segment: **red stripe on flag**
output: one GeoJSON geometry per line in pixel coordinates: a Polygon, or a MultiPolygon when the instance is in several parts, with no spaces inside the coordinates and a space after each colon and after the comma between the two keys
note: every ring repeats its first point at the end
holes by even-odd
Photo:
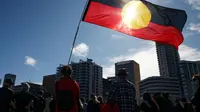
{"type": "Polygon", "coordinates": [[[143,39],[148,40],[170,44],[177,48],[183,41],[183,36],[180,30],[172,26],[165,26],[161,25],[151,22],[149,23],[148,27],[143,28],[139,29],[132,29],[128,28],[124,23],[123,25],[121,14],[121,10],[122,9],[109,6],[96,2],[91,2],[84,19],[84,21],[90,23],[105,27],[111,29],[127,34],[133,36],[143,39]]]}

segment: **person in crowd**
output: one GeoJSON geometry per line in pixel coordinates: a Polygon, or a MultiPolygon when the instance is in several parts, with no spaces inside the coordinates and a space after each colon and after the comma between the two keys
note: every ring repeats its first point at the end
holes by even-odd
{"type": "Polygon", "coordinates": [[[140,112],[140,107],[137,103],[137,100],[135,98],[135,110],[134,108],[135,112],[140,112]]]}
{"type": "Polygon", "coordinates": [[[198,81],[197,82],[199,85],[199,86],[194,95],[191,101],[192,103],[195,107],[196,112],[200,112],[200,79],[200,75],[195,75],[193,78],[194,81],[198,81]]]}
{"type": "Polygon", "coordinates": [[[13,84],[13,83],[12,79],[6,79],[3,84],[3,86],[4,87],[0,88],[0,111],[3,112],[10,112],[16,108],[14,107],[16,107],[14,103],[15,103],[14,96],[15,96],[14,92],[11,88],[11,87],[13,84]]]}
{"type": "Polygon", "coordinates": [[[184,107],[183,112],[194,112],[194,109],[191,103],[186,100],[188,99],[184,98],[181,98],[181,103],[182,101],[183,107],[184,107]]]}
{"type": "Polygon", "coordinates": [[[169,93],[165,92],[162,94],[162,95],[165,101],[165,104],[166,110],[164,111],[168,112],[172,112],[174,110],[174,106],[172,102],[169,97],[169,93]]]}
{"type": "Polygon", "coordinates": [[[145,92],[143,95],[143,102],[141,104],[140,109],[144,112],[159,112],[159,106],[157,104],[152,98],[148,92],[145,92]]]}
{"type": "Polygon", "coordinates": [[[104,106],[102,110],[100,111],[103,112],[120,112],[119,106],[117,104],[115,100],[111,99],[110,98],[104,106]]]}
{"type": "Polygon", "coordinates": [[[34,99],[37,99],[36,96],[35,96],[29,92],[30,86],[28,83],[22,83],[22,89],[20,93],[16,94],[16,105],[17,109],[16,107],[16,112],[30,112],[33,105],[34,99]]]}
{"type": "Polygon", "coordinates": [[[45,102],[45,107],[44,112],[50,112],[49,104],[53,99],[50,94],[51,93],[47,93],[46,95],[45,102]]]}
{"type": "Polygon", "coordinates": [[[100,105],[99,101],[98,101],[96,96],[94,95],[96,94],[92,94],[91,96],[91,100],[88,102],[87,111],[88,112],[100,112],[100,105]]]}
{"type": "Polygon", "coordinates": [[[52,99],[50,103],[49,104],[50,112],[56,112],[56,102],[55,97],[52,97],[52,99]]]}
{"type": "Polygon", "coordinates": [[[41,90],[38,92],[38,97],[37,95],[38,100],[35,101],[35,108],[36,112],[43,112],[45,108],[45,104],[46,106],[45,101],[45,100],[43,96],[44,92],[45,91],[41,90]]]}
{"type": "Polygon", "coordinates": [[[185,107],[187,111],[188,112],[195,112],[194,108],[191,102],[187,102],[186,106],[185,107]]]}
{"type": "Polygon", "coordinates": [[[174,112],[184,112],[184,106],[180,100],[181,99],[176,99],[175,102],[174,112]]]}
{"type": "Polygon", "coordinates": [[[87,104],[84,98],[81,98],[81,101],[83,105],[83,112],[87,112],[87,104]]]}
{"type": "Polygon", "coordinates": [[[97,100],[99,101],[101,109],[102,107],[103,109],[104,104],[103,97],[102,96],[98,96],[97,100]]]}
{"type": "Polygon", "coordinates": [[[47,97],[45,99],[45,107],[44,112],[50,112],[50,108],[49,105],[50,103],[53,99],[50,94],[51,93],[47,93],[47,97]]]}
{"type": "Polygon", "coordinates": [[[111,89],[109,93],[108,99],[112,99],[115,100],[118,105],[120,109],[120,112],[134,112],[135,104],[135,98],[136,92],[135,87],[131,82],[127,80],[127,77],[129,74],[126,70],[125,68],[120,68],[117,74],[117,76],[118,80],[114,83],[112,85],[111,89]]]}
{"type": "Polygon", "coordinates": [[[55,87],[56,103],[56,107],[57,111],[55,112],[77,112],[81,111],[82,108],[80,107],[82,106],[81,102],[79,98],[80,98],[80,90],[79,86],[77,82],[71,78],[72,72],[72,68],[69,66],[63,66],[60,71],[61,76],[60,80],[59,80],[55,83],[55,87]]]}
{"type": "Polygon", "coordinates": [[[158,92],[154,94],[154,99],[158,105],[160,110],[160,112],[167,112],[168,110],[166,105],[166,101],[165,100],[160,92],[158,92]]]}

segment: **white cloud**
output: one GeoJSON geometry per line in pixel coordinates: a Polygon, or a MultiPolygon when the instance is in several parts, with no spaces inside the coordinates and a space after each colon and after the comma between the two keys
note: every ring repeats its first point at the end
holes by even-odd
{"type": "Polygon", "coordinates": [[[195,31],[200,33],[200,23],[194,24],[195,23],[190,23],[188,27],[187,28],[188,30],[195,31]]]}
{"type": "Polygon", "coordinates": [[[187,31],[189,32],[184,32],[183,34],[185,39],[186,38],[193,37],[196,33],[195,32],[187,31]]]}
{"type": "Polygon", "coordinates": [[[110,65],[103,65],[103,76],[104,78],[109,77],[110,77],[114,76],[115,72],[115,68],[114,63],[110,65]]]}
{"type": "Polygon", "coordinates": [[[200,60],[200,50],[196,48],[193,48],[189,46],[185,45],[181,45],[181,47],[179,49],[180,56],[182,60],[188,60],[193,61],[200,60]]]}
{"type": "Polygon", "coordinates": [[[188,4],[192,6],[192,8],[197,9],[195,10],[200,10],[200,0],[186,0],[188,4]]]}
{"type": "Polygon", "coordinates": [[[35,67],[35,66],[37,62],[35,59],[29,56],[25,56],[25,63],[23,64],[29,65],[33,67],[35,67]]]}
{"type": "MultiPolygon", "coordinates": [[[[144,79],[151,76],[159,76],[159,71],[157,57],[155,44],[150,44],[145,47],[142,47],[137,50],[131,50],[129,49],[126,54],[121,54],[123,55],[108,58],[108,62],[111,64],[103,66],[104,68],[104,77],[107,77],[114,76],[115,69],[114,67],[114,63],[121,61],[129,60],[133,60],[140,64],[140,69],[141,79],[144,79]]],[[[179,54],[180,52],[181,59],[188,60],[199,60],[200,58],[200,50],[190,47],[186,45],[181,45],[179,49],[179,54]]]]}
{"type": "Polygon", "coordinates": [[[125,37],[123,36],[118,35],[114,34],[110,37],[113,39],[123,39],[125,37]]]}
{"type": "Polygon", "coordinates": [[[109,76],[113,76],[115,71],[114,67],[114,63],[116,62],[128,60],[133,60],[140,64],[140,71],[141,77],[142,79],[146,78],[150,76],[158,76],[159,74],[157,60],[156,50],[155,45],[151,44],[152,45],[147,45],[147,47],[140,48],[136,50],[137,49],[129,49],[127,53],[119,56],[109,58],[108,62],[113,63],[105,68],[104,69],[104,74],[109,76]]]}
{"type": "Polygon", "coordinates": [[[89,50],[89,46],[87,44],[83,43],[79,44],[73,49],[73,55],[80,57],[86,57],[88,54],[89,50]]]}

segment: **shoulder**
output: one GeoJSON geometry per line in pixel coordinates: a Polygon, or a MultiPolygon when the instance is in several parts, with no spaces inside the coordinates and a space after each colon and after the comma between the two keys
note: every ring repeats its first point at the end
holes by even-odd
{"type": "Polygon", "coordinates": [[[73,80],[72,78],[72,80],[75,85],[80,85],[75,81],[77,80],[73,80]]]}
{"type": "Polygon", "coordinates": [[[78,88],[79,88],[79,84],[74,80],[72,78],[72,81],[75,87],[76,86],[78,88]]]}
{"type": "Polygon", "coordinates": [[[8,87],[8,91],[12,94],[14,94],[15,93],[13,89],[9,88],[8,87]]]}
{"type": "Polygon", "coordinates": [[[135,85],[131,82],[132,81],[126,80],[128,84],[133,85],[135,85]]]}
{"type": "Polygon", "coordinates": [[[135,85],[131,82],[127,80],[128,85],[133,88],[135,88],[135,85]]]}
{"type": "Polygon", "coordinates": [[[111,86],[113,87],[119,85],[119,82],[117,81],[113,81],[115,82],[112,82],[111,86]]]}

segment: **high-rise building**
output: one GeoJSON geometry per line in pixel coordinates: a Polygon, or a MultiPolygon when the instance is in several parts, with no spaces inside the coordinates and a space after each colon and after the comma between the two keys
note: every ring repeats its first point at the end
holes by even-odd
{"type": "Polygon", "coordinates": [[[80,89],[80,96],[84,98],[89,99],[91,94],[94,93],[97,95],[103,95],[103,85],[102,72],[103,68],[100,66],[94,63],[92,59],[88,59],[85,61],[81,60],[78,62],[72,62],[70,65],[72,66],[73,72],[72,77],[79,83],[80,89]]]}
{"type": "Polygon", "coordinates": [[[11,79],[13,81],[13,85],[15,85],[16,77],[16,75],[14,74],[5,74],[4,79],[4,83],[6,79],[11,79]]]}
{"type": "Polygon", "coordinates": [[[194,75],[199,74],[200,74],[200,61],[180,61],[180,70],[182,81],[184,91],[186,98],[190,98],[188,99],[192,98],[192,97],[198,86],[197,82],[193,81],[192,78],[194,75]]]}
{"type": "Polygon", "coordinates": [[[180,58],[178,50],[173,47],[172,45],[161,43],[156,42],[156,48],[158,61],[159,67],[160,76],[169,77],[174,77],[178,78],[179,82],[179,84],[181,91],[181,96],[184,97],[185,97],[183,88],[181,76],[180,71],[180,58]]]}
{"type": "Polygon", "coordinates": [[[178,50],[173,47],[172,45],[160,43],[156,43],[157,56],[159,65],[159,68],[160,76],[177,77],[179,70],[178,72],[180,58],[179,55],[178,50]]]}
{"type": "Polygon", "coordinates": [[[155,76],[153,77],[149,77],[141,81],[140,88],[141,98],[142,96],[142,94],[147,91],[148,92],[153,96],[154,94],[158,92],[162,93],[164,92],[168,92],[170,96],[174,101],[175,99],[180,97],[180,88],[178,84],[179,84],[178,79],[179,78],[173,77],[165,77],[155,76]]]}
{"type": "Polygon", "coordinates": [[[115,63],[115,75],[117,75],[118,70],[121,68],[126,68],[127,72],[131,73],[127,76],[127,77],[129,81],[130,81],[135,85],[136,91],[136,98],[138,102],[140,98],[140,71],[139,64],[136,62],[132,60],[127,60],[129,61],[124,61],[115,63]]]}
{"type": "Polygon", "coordinates": [[[43,86],[47,91],[48,92],[52,94],[53,96],[54,90],[54,85],[56,80],[56,76],[58,75],[54,74],[52,75],[48,75],[43,77],[43,86]]]}

